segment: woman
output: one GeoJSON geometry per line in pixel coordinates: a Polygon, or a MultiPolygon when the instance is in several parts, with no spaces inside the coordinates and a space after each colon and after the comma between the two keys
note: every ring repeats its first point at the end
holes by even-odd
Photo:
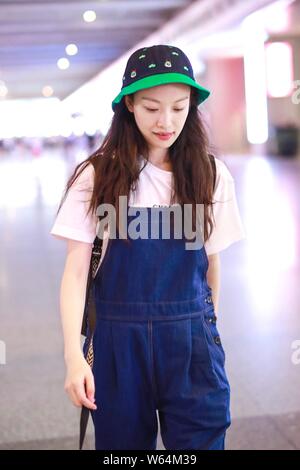
{"type": "Polygon", "coordinates": [[[225,356],[216,324],[219,294],[219,252],[244,236],[236,201],[233,178],[224,163],[210,155],[208,140],[198,107],[211,93],[195,81],[191,64],[187,56],[177,47],[166,45],[155,45],[136,50],[130,57],[125,70],[121,91],[112,103],[114,114],[110,128],[100,148],[84,162],[77,166],[67,185],[67,189],[51,234],[67,239],[68,250],[61,288],[61,311],[64,335],[67,372],[65,387],[74,405],[87,407],[91,410],[95,431],[96,449],[124,450],[135,449],[154,450],[156,446],[158,424],[155,410],[159,413],[161,436],[166,449],[223,449],[226,430],[230,424],[229,400],[230,388],[224,367],[225,356]],[[94,363],[90,369],[80,348],[80,334],[89,262],[99,214],[102,222],[108,205],[116,210],[116,228],[106,222],[100,268],[95,279],[95,296],[97,319],[93,340],[94,363]],[[194,239],[199,235],[199,219],[203,242],[191,248],[185,235],[178,239],[178,223],[190,220],[194,239]],[[162,235],[166,219],[160,215],[176,208],[183,209],[179,218],[170,215],[171,227],[168,238],[162,235]],[[125,231],[119,202],[122,197],[127,197],[125,231]],[[190,219],[184,217],[184,209],[192,208],[190,219]],[[159,237],[150,237],[154,229],[158,229],[159,237]],[[128,237],[129,225],[135,228],[128,237]],[[157,218],[146,217],[159,212],[157,218]]]}

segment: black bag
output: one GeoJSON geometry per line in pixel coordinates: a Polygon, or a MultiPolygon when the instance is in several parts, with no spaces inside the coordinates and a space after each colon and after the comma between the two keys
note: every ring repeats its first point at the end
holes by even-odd
{"type": "MultiPolygon", "coordinates": [[[[93,282],[98,269],[101,257],[103,240],[97,237],[96,237],[93,243],[91,258],[87,282],[85,303],[82,323],[81,334],[86,336],[86,345],[87,345],[85,358],[92,369],[93,364],[93,334],[95,329],[96,319],[96,311],[94,295],[93,282]]],[[[89,418],[90,410],[84,406],[82,406],[80,418],[79,450],[83,449],[82,448],[89,418]]]]}

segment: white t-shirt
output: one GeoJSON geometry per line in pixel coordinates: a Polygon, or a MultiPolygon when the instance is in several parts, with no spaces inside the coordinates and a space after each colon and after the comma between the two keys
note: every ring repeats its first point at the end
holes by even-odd
{"type": "MultiPolygon", "coordinates": [[[[92,243],[95,239],[98,217],[91,213],[87,214],[94,178],[94,170],[93,165],[89,164],[77,179],[70,189],[52,227],[51,234],[56,237],[76,240],[88,243],[92,243]]],[[[239,213],[235,192],[234,180],[225,163],[215,157],[217,175],[216,176],[216,185],[213,199],[217,202],[213,206],[213,212],[215,221],[212,234],[204,244],[207,255],[211,255],[220,252],[235,242],[245,238],[245,231],[239,213]]],[[[149,161],[140,174],[136,190],[129,193],[129,206],[143,207],[164,206],[169,206],[173,181],[173,173],[159,168],[149,161]]],[[[104,256],[108,240],[108,231],[104,235],[101,260],[104,256]]],[[[141,165],[146,161],[141,158],[141,165]]]]}

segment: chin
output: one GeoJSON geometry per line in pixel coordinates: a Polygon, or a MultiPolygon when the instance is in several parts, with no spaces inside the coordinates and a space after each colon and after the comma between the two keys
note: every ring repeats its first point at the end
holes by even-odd
{"type": "Polygon", "coordinates": [[[170,138],[170,139],[165,141],[161,140],[162,141],[157,140],[154,136],[154,139],[152,136],[151,142],[155,144],[155,145],[160,147],[161,146],[165,148],[166,147],[170,146],[174,143],[177,138],[177,136],[175,135],[170,138]]]}

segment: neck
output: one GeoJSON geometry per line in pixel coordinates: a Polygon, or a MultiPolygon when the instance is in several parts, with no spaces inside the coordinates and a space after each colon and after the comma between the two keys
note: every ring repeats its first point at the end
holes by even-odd
{"type": "Polygon", "coordinates": [[[149,156],[148,157],[150,162],[154,164],[159,166],[161,165],[165,165],[170,164],[170,160],[168,152],[164,151],[165,152],[149,152],[149,156]]]}

